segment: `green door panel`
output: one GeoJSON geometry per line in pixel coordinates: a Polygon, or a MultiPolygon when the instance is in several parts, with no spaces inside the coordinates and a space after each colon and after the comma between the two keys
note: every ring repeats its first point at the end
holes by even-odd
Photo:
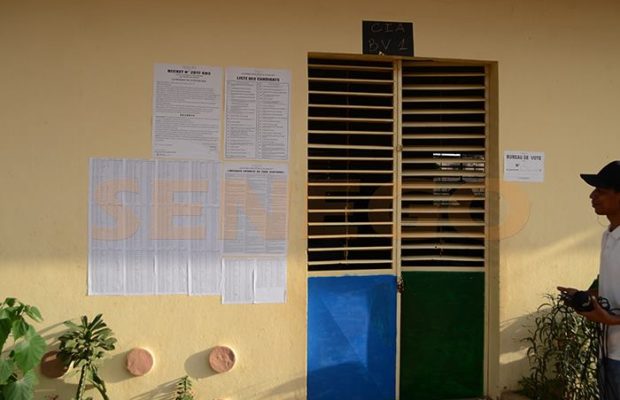
{"type": "Polygon", "coordinates": [[[440,400],[478,397],[483,395],[484,347],[484,289],[485,285],[483,272],[403,272],[404,290],[401,300],[401,351],[400,374],[400,400],[440,400]]]}

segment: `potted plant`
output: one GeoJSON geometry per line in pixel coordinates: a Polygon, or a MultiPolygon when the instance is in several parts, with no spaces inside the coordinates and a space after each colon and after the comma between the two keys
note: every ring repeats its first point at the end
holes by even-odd
{"type": "Polygon", "coordinates": [[[58,338],[60,342],[58,357],[64,362],[66,366],[79,369],[80,375],[76,395],[74,400],[83,400],[87,383],[92,384],[97,390],[104,400],[109,400],[104,380],[100,376],[98,372],[99,364],[107,352],[115,349],[116,340],[113,336],[112,330],[108,328],[106,324],[103,320],[100,313],[93,320],[89,322],[87,316],[82,316],[80,324],[76,324],[70,321],[66,321],[65,324],[69,330],[58,338]]]}
{"type": "Polygon", "coordinates": [[[577,314],[574,310],[566,305],[556,296],[547,294],[545,302],[540,306],[534,320],[533,328],[529,332],[530,336],[523,339],[528,345],[527,354],[530,366],[530,374],[520,381],[521,393],[534,400],[591,400],[598,399],[597,370],[597,365],[599,350],[599,326],[577,314]]]}
{"type": "Polygon", "coordinates": [[[29,400],[33,399],[34,386],[37,382],[36,374],[34,368],[41,360],[46,348],[46,344],[44,340],[29,323],[28,319],[37,322],[43,321],[41,315],[37,308],[23,303],[14,298],[6,298],[0,305],[0,356],[0,394],[0,400],[29,400]],[[8,343],[13,345],[5,355],[4,346],[8,343]]]}

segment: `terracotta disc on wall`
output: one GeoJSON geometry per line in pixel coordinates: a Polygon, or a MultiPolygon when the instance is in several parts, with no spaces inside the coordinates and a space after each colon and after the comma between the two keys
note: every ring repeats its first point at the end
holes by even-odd
{"type": "Polygon", "coordinates": [[[209,365],[215,372],[220,373],[226,372],[233,368],[236,358],[234,351],[228,347],[224,346],[217,346],[210,351],[209,358],[209,365]]]}
{"type": "Polygon", "coordinates": [[[40,370],[42,375],[48,378],[58,378],[62,376],[66,373],[68,369],[58,357],[57,358],[58,351],[54,350],[44,354],[41,360],[40,366],[40,370]]]}
{"type": "Polygon", "coordinates": [[[126,359],[126,368],[129,372],[131,374],[135,376],[140,376],[144,375],[149,372],[152,368],[154,363],[152,354],[147,350],[143,348],[135,348],[128,352],[126,359]]]}

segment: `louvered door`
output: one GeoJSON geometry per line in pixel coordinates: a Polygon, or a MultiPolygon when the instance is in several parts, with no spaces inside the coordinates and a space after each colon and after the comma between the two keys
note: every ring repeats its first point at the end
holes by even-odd
{"type": "Polygon", "coordinates": [[[308,58],[308,270],[310,275],[308,332],[309,342],[309,376],[328,376],[319,371],[331,370],[329,376],[346,376],[356,382],[354,389],[337,380],[330,382],[309,378],[309,399],[364,397],[359,393],[366,393],[374,399],[395,397],[391,392],[380,392],[374,385],[364,386],[368,376],[381,376],[383,383],[396,377],[385,370],[400,371],[400,399],[432,399],[473,398],[484,394],[484,328],[487,257],[487,205],[489,90],[489,63],[376,56],[313,54],[308,58]],[[384,291],[386,276],[394,288],[398,275],[403,277],[404,291],[401,296],[399,365],[387,366],[373,360],[369,345],[340,337],[340,332],[356,332],[362,320],[372,327],[380,327],[380,340],[373,339],[373,352],[396,353],[396,346],[387,345],[385,333],[396,329],[395,320],[396,307],[376,313],[376,303],[367,300],[368,310],[350,302],[360,296],[376,300],[379,292],[388,304],[396,304],[397,291],[384,291]],[[351,354],[364,355],[368,360],[351,363],[351,354]],[[370,280],[351,280],[350,275],[371,275],[370,280]],[[330,288],[344,287],[341,300],[330,288]],[[330,395],[318,389],[330,386],[330,395]],[[333,350],[323,358],[322,353],[326,348],[333,350]],[[349,285],[360,281],[357,291],[349,285]],[[340,355],[334,349],[346,347],[340,355]],[[375,279],[384,285],[378,289],[375,279]]]}
{"type": "Polygon", "coordinates": [[[308,266],[310,271],[383,269],[390,270],[394,268],[395,167],[396,111],[396,84],[393,60],[317,57],[309,59],[308,158],[308,266]]]}
{"type": "Polygon", "coordinates": [[[401,264],[403,268],[431,269],[456,267],[460,270],[479,270],[485,267],[485,247],[486,111],[486,74],[484,66],[404,61],[402,75],[402,104],[400,113],[402,118],[401,201],[401,264]]]}
{"type": "Polygon", "coordinates": [[[486,244],[487,109],[487,71],[484,65],[453,62],[403,61],[400,113],[402,124],[401,182],[400,261],[405,290],[402,296],[401,319],[400,398],[415,400],[467,398],[476,398],[483,395],[484,371],[484,332],[486,244]]]}

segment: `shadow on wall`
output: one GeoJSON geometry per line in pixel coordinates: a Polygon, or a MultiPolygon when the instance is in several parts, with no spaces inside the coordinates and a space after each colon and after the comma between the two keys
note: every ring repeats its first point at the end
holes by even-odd
{"type": "Polygon", "coordinates": [[[306,377],[299,377],[291,380],[286,383],[277,386],[271,389],[265,391],[256,399],[306,399],[306,392],[305,388],[306,384],[306,377]]]}
{"type": "MultiPolygon", "coordinates": [[[[552,243],[545,244],[537,248],[531,248],[526,251],[519,249],[519,264],[524,267],[517,269],[507,270],[503,278],[507,282],[511,282],[510,288],[505,282],[502,286],[502,290],[511,291],[515,288],[537,285],[542,281],[553,287],[557,284],[572,286],[569,277],[583,276],[586,272],[590,274],[585,276],[577,286],[582,287],[587,287],[595,276],[598,264],[597,253],[592,246],[600,243],[600,235],[603,227],[596,225],[571,234],[552,243]],[[529,266],[544,266],[544,268],[533,268],[529,266]]],[[[516,385],[519,379],[528,374],[529,364],[526,355],[527,344],[520,339],[529,336],[528,329],[533,328],[533,322],[537,314],[537,307],[546,302],[544,294],[522,291],[512,293],[515,297],[508,304],[527,303],[530,313],[511,319],[502,321],[500,325],[500,343],[501,353],[499,358],[501,381],[509,385],[516,385]]],[[[549,292],[555,291],[549,288],[549,292]]]]}
{"type": "Polygon", "coordinates": [[[125,351],[125,352],[113,355],[112,357],[107,357],[100,368],[101,375],[104,379],[106,383],[117,383],[129,379],[136,378],[128,372],[126,368],[126,361],[127,355],[130,351],[125,351]]]}
{"type": "Polygon", "coordinates": [[[276,386],[266,387],[268,384],[255,385],[250,387],[246,387],[229,394],[230,397],[235,398],[251,400],[269,400],[273,399],[284,400],[306,400],[306,392],[305,388],[306,382],[305,376],[298,376],[296,377],[292,377],[285,383],[276,386]]]}
{"type": "Polygon", "coordinates": [[[212,370],[208,365],[207,360],[209,359],[209,355],[214,347],[205,350],[194,354],[188,357],[184,365],[187,375],[197,380],[207,378],[218,374],[212,370]]]}
{"type": "Polygon", "coordinates": [[[169,400],[172,398],[172,394],[175,393],[177,381],[170,381],[160,385],[158,385],[155,389],[130,398],[132,400],[169,400]]]}
{"type": "MultiPolygon", "coordinates": [[[[249,386],[232,388],[230,392],[222,394],[218,398],[226,399],[230,398],[248,400],[306,400],[306,379],[305,375],[294,375],[289,377],[285,383],[275,385],[271,382],[265,382],[249,386]]],[[[132,400],[164,400],[156,397],[149,397],[148,394],[157,394],[153,391],[136,398],[132,398],[132,400]]],[[[203,398],[205,393],[201,394],[197,389],[198,398],[203,398]]],[[[208,383],[205,390],[208,392],[209,388],[208,383]]],[[[174,389],[168,388],[169,392],[174,389]]],[[[244,385],[241,382],[239,386],[244,385]]],[[[162,390],[166,389],[164,386],[162,390]]]]}
{"type": "MultiPolygon", "coordinates": [[[[523,340],[532,334],[531,332],[534,328],[534,320],[545,312],[537,310],[529,314],[505,322],[500,328],[500,335],[503,341],[502,348],[504,349],[504,353],[500,355],[500,368],[505,372],[506,376],[512,377],[515,384],[521,379],[529,374],[529,363],[526,352],[529,345],[523,340]]],[[[541,296],[541,304],[545,301],[541,296]]],[[[515,387],[503,389],[517,389],[515,387]]]]}

